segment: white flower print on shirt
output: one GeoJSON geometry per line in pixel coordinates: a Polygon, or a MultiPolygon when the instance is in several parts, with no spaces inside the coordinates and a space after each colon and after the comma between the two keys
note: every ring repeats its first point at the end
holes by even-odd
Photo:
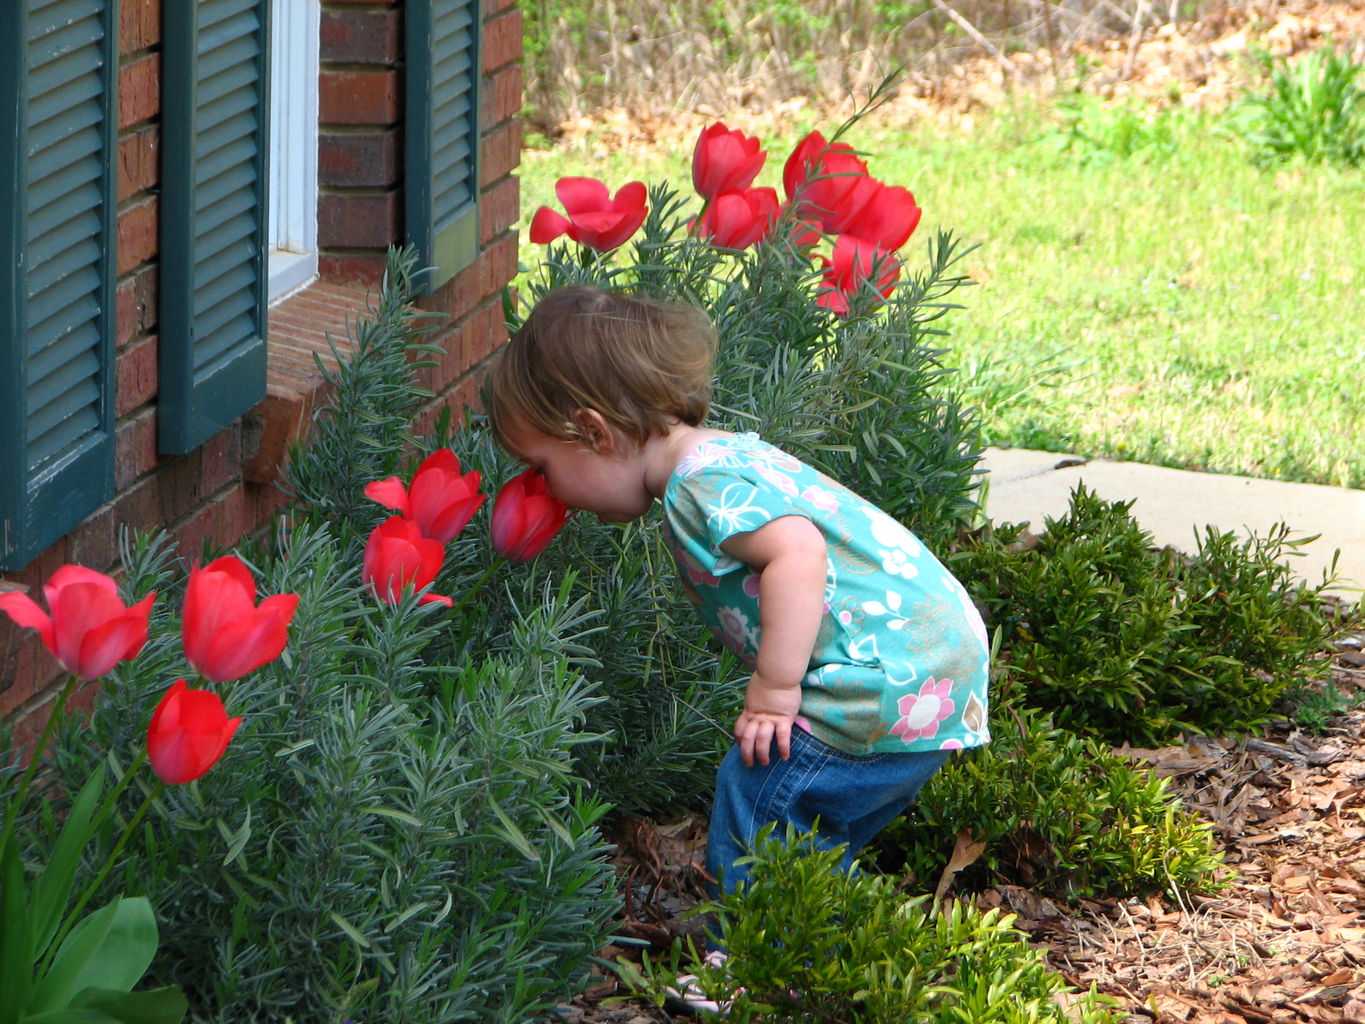
{"type": "Polygon", "coordinates": [[[720,638],[727,648],[740,655],[756,649],[758,644],[758,635],[749,618],[742,610],[731,606],[723,606],[717,610],[717,620],[720,631],[720,638]]]}
{"type": "Polygon", "coordinates": [[[913,579],[919,575],[919,568],[915,561],[924,551],[912,534],[888,515],[875,508],[863,508],[870,521],[870,532],[881,547],[877,553],[881,560],[883,571],[905,579],[913,579]]]}
{"type": "Polygon", "coordinates": [[[718,532],[723,536],[755,529],[767,521],[768,515],[762,506],[753,502],[757,492],[751,484],[737,483],[726,486],[716,498],[708,516],[709,525],[720,526],[718,532]]]}
{"type": "Polygon", "coordinates": [[[876,600],[863,602],[862,607],[867,614],[886,619],[881,624],[886,628],[894,630],[903,629],[909,623],[909,619],[900,615],[900,611],[902,603],[902,595],[893,591],[886,591],[886,605],[876,600]]]}

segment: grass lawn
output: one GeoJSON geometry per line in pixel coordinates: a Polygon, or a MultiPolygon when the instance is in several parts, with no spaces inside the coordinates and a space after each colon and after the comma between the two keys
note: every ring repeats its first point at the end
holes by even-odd
{"type": "MultiPolygon", "coordinates": [[[[1255,167],[1237,142],[1221,132],[1221,115],[1165,114],[1155,119],[1134,110],[1086,104],[1069,118],[1065,108],[1007,107],[968,123],[898,123],[873,115],[854,127],[847,141],[867,154],[871,174],[912,189],[926,213],[904,255],[922,259],[919,241],[941,227],[978,246],[966,266],[979,287],[958,293],[966,308],[954,316],[948,361],[963,371],[959,384],[983,412],[990,441],[998,443],[1333,485],[1365,486],[1365,215],[1365,169],[1307,165],[1255,167]]],[[[564,173],[599,176],[614,189],[631,178],[689,186],[691,140],[610,150],[591,137],[551,150],[528,149],[523,165],[523,225],[564,173]]],[[[759,135],[771,154],[759,184],[778,184],[782,162],[805,125],[759,135]]],[[[522,262],[536,261],[539,253],[523,239],[522,262]]]]}

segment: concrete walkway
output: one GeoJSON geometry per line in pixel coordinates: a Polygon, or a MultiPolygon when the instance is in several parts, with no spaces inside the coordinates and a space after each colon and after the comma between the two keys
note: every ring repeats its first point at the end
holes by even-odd
{"type": "Polygon", "coordinates": [[[1135,500],[1132,514],[1158,545],[1192,553],[1207,524],[1242,535],[1266,536],[1275,523],[1287,523],[1291,537],[1321,536],[1298,550],[1304,553],[1286,560],[1296,574],[1316,586],[1338,551],[1337,581],[1329,591],[1351,601],[1360,601],[1365,587],[1365,491],[1178,470],[1136,463],[1081,459],[1063,454],[1033,450],[988,448],[981,466],[987,473],[986,512],[994,522],[1028,522],[1035,533],[1044,530],[1044,517],[1061,518],[1067,511],[1073,489],[1081,483],[1106,501],[1135,500]]]}

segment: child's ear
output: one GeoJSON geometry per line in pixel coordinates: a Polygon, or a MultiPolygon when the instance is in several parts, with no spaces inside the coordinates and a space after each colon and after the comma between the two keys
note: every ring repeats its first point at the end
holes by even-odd
{"type": "Polygon", "coordinates": [[[585,407],[577,410],[573,417],[574,424],[589,447],[598,455],[611,455],[616,453],[617,447],[614,435],[604,417],[597,410],[585,407]]]}

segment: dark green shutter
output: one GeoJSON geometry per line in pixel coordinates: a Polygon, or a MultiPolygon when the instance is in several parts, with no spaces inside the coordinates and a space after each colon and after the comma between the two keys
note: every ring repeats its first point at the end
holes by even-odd
{"type": "Polygon", "coordinates": [[[431,268],[424,282],[424,291],[432,291],[474,261],[479,249],[478,200],[480,41],[480,5],[478,0],[410,0],[405,8],[407,65],[405,119],[405,220],[407,241],[417,249],[421,266],[431,268]]]}
{"type": "Polygon", "coordinates": [[[212,437],[264,397],[266,381],[266,256],[265,252],[268,19],[267,0],[178,0],[163,4],[162,183],[159,291],[160,299],[158,430],[161,451],[185,453],[212,437]]]}
{"type": "Polygon", "coordinates": [[[114,324],[115,238],[114,157],[116,145],[117,20],[113,0],[5,0],[0,6],[0,233],[8,250],[0,254],[0,569],[20,569],[112,496],[114,469],[114,324]]]}

